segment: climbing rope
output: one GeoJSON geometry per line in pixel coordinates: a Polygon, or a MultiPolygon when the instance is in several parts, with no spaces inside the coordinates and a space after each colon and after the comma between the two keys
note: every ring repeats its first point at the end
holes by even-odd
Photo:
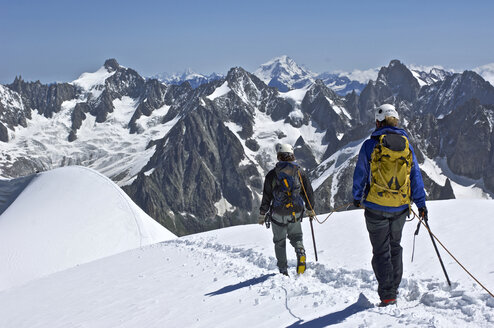
{"type": "Polygon", "coordinates": [[[350,206],[354,204],[352,203],[348,203],[344,205],[336,208],[329,212],[329,213],[325,219],[321,221],[318,220],[316,216],[315,220],[320,224],[322,224],[326,222],[333,213],[340,211],[344,209],[346,209],[350,206]]]}
{"type": "Polygon", "coordinates": [[[489,290],[469,271],[463,266],[460,262],[443,244],[431,231],[426,223],[423,222],[425,221],[412,210],[414,214],[419,220],[421,224],[425,227],[430,234],[440,245],[456,262],[465,272],[491,296],[494,297],[494,294],[489,290]]]}

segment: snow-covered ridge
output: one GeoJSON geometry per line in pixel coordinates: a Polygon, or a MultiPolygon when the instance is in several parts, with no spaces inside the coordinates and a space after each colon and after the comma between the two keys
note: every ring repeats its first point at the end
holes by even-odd
{"type": "Polygon", "coordinates": [[[85,91],[88,92],[95,88],[99,86],[104,85],[106,79],[112,76],[116,71],[109,72],[106,67],[103,66],[95,72],[92,73],[88,72],[84,73],[77,79],[72,82],[72,84],[79,86],[85,91]]]}
{"type": "Polygon", "coordinates": [[[11,288],[52,273],[132,249],[175,238],[175,236],[142,211],[119,187],[106,177],[89,168],[69,166],[38,174],[0,217],[0,261],[2,265],[0,272],[0,290],[11,288]]]}

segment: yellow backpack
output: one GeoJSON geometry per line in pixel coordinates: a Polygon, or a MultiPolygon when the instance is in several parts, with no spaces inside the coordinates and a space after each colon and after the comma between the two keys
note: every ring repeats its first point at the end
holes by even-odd
{"type": "Polygon", "coordinates": [[[398,207],[406,204],[410,205],[410,196],[411,192],[410,181],[410,174],[413,161],[413,156],[409,146],[408,139],[404,136],[397,134],[385,134],[380,136],[378,141],[371,155],[370,168],[371,173],[370,186],[366,199],[368,201],[379,205],[391,207],[398,207]]]}

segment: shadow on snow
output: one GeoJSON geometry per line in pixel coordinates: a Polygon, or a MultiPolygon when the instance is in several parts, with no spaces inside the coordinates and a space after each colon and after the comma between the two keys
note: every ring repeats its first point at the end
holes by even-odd
{"type": "Polygon", "coordinates": [[[341,323],[342,322],[351,316],[357,313],[373,307],[373,306],[365,296],[361,293],[357,302],[340,311],[336,312],[305,322],[300,320],[287,327],[287,328],[298,327],[323,327],[341,323]]]}
{"type": "Polygon", "coordinates": [[[270,277],[275,275],[275,273],[273,273],[250,279],[246,281],[238,283],[238,284],[226,286],[216,291],[206,294],[204,295],[207,296],[214,296],[224,294],[243,288],[259,284],[265,281],[270,277]]]}

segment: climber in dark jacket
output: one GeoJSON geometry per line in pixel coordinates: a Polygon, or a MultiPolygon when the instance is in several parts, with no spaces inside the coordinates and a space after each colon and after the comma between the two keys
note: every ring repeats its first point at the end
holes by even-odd
{"type": "Polygon", "coordinates": [[[266,222],[266,215],[272,224],[273,234],[273,241],[275,245],[275,252],[280,273],[288,275],[287,267],[286,242],[287,236],[297,255],[297,273],[302,274],[305,270],[306,255],[303,243],[303,235],[301,225],[301,221],[304,214],[304,208],[308,209],[308,216],[312,218],[316,216],[313,209],[314,203],[313,190],[310,182],[306,174],[295,161],[292,145],[287,144],[278,144],[276,147],[278,163],[275,168],[268,172],[265,178],[259,218],[258,223],[262,225],[266,222]],[[283,185],[284,183],[290,191],[288,197],[283,185]]]}

